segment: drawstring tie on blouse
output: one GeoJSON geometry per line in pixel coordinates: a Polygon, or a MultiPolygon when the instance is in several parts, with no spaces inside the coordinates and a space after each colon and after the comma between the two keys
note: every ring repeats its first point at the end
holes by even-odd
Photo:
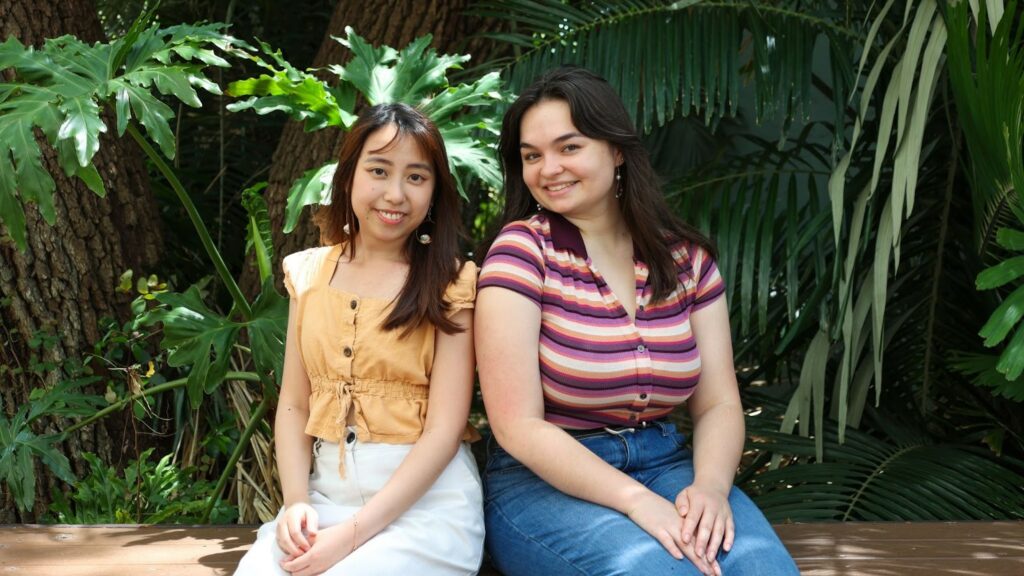
{"type": "Polygon", "coordinates": [[[335,393],[336,394],[339,408],[335,423],[338,427],[339,431],[339,459],[338,470],[341,478],[345,478],[345,461],[346,437],[348,417],[352,407],[351,384],[345,380],[337,382],[335,393]]]}

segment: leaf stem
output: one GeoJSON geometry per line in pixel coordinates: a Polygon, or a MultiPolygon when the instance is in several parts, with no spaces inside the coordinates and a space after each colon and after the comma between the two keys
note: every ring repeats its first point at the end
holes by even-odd
{"type": "MultiPolygon", "coordinates": [[[[87,418],[65,429],[62,434],[62,438],[108,415],[121,409],[126,405],[136,400],[170,390],[185,386],[187,382],[187,377],[158,384],[139,393],[118,401],[87,418]]],[[[238,380],[256,382],[261,380],[258,374],[250,372],[228,372],[224,380],[238,380]]]]}
{"type": "Polygon", "coordinates": [[[178,197],[188,214],[190,219],[220,278],[231,295],[235,305],[247,321],[252,319],[253,315],[252,309],[216,247],[195,205],[179,180],[171,169],[133,124],[129,124],[127,130],[146,154],[154,163],[166,179],[178,197]]]}
{"type": "Polygon", "coordinates": [[[231,476],[238,461],[245,450],[251,437],[255,431],[257,425],[262,421],[263,417],[269,409],[273,397],[266,393],[251,417],[222,473],[205,509],[201,518],[201,524],[208,524],[214,508],[221,498],[222,493],[231,476]]]}

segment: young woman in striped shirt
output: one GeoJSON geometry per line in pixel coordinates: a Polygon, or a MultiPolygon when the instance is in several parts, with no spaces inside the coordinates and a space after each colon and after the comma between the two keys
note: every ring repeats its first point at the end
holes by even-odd
{"type": "Polygon", "coordinates": [[[744,442],[744,422],[733,365],[731,337],[723,286],[708,239],[673,216],[662,196],[647,154],[619,97],[603,79],[579,68],[562,68],[545,75],[524,92],[505,115],[499,147],[506,179],[502,229],[488,249],[479,281],[475,331],[479,376],[493,436],[485,476],[486,545],[495,564],[506,576],[546,574],[573,575],[636,574],[798,575],[797,568],[759,509],[732,484],[744,442]],[[692,453],[667,416],[685,401],[694,423],[692,453]]]}

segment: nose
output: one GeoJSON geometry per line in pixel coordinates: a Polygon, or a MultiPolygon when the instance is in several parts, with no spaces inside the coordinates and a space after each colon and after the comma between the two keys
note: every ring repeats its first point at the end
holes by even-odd
{"type": "Polygon", "coordinates": [[[387,183],[383,197],[385,201],[391,204],[401,204],[405,198],[405,193],[403,187],[403,183],[401,179],[395,179],[387,183]]]}
{"type": "Polygon", "coordinates": [[[549,177],[557,175],[562,172],[562,167],[559,158],[555,155],[548,154],[544,156],[542,160],[541,175],[545,177],[549,177]]]}

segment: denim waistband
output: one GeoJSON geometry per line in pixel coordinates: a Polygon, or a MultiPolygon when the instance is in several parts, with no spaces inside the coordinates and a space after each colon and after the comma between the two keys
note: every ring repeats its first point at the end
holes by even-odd
{"type": "Polygon", "coordinates": [[[567,433],[577,439],[585,438],[607,434],[613,434],[618,435],[635,432],[639,430],[650,428],[655,428],[662,432],[666,432],[671,425],[667,419],[658,419],[656,420],[642,421],[632,425],[613,425],[600,428],[582,429],[562,429],[567,433]]]}

